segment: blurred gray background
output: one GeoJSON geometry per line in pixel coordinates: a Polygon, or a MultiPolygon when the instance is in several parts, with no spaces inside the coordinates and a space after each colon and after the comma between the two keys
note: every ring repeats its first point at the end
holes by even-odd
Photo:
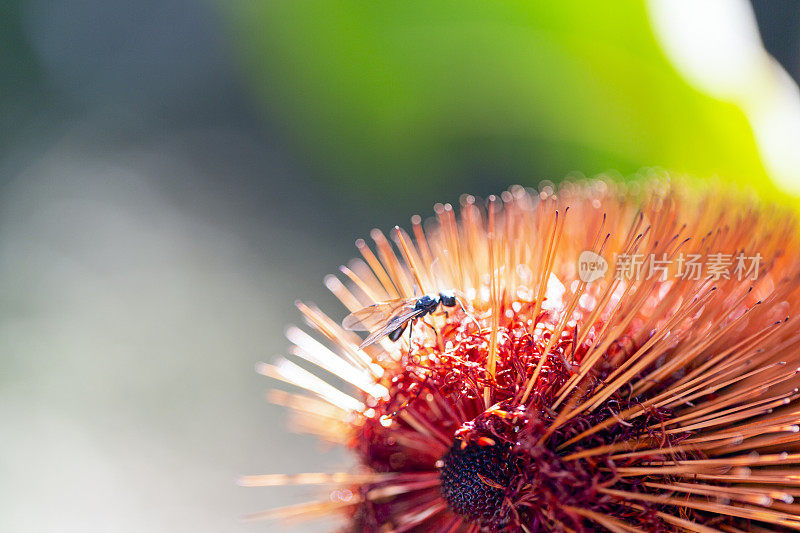
{"type": "Polygon", "coordinates": [[[285,352],[284,327],[299,318],[292,302],[300,296],[331,306],[321,279],[352,254],[353,228],[368,228],[377,215],[351,215],[281,155],[281,139],[250,105],[210,6],[173,0],[132,2],[4,2],[0,138],[0,532],[173,532],[270,531],[274,524],[241,524],[243,514],[312,498],[314,490],[246,489],[235,485],[238,474],[334,470],[347,464],[344,454],[324,451],[314,440],[286,431],[283,409],[268,404],[263,395],[273,384],[253,372],[255,363],[285,352]]]}
{"type": "MultiPolygon", "coordinates": [[[[248,473],[331,471],[348,464],[346,455],[284,430],[284,410],[267,404],[262,395],[272,385],[252,371],[255,363],[284,352],[283,329],[298,317],[292,302],[297,298],[313,300],[329,310],[339,309],[323,289],[322,278],[353,255],[353,240],[375,226],[386,229],[437,200],[454,201],[461,187],[448,182],[416,198],[411,190],[385,190],[386,204],[375,205],[354,199],[315,175],[279,125],[252,102],[217,11],[212,5],[178,0],[123,2],[29,0],[3,3],[0,24],[0,304],[0,532],[169,532],[270,531],[275,526],[240,523],[243,514],[299,501],[314,490],[243,489],[235,486],[236,475],[248,473]],[[453,190],[453,198],[435,197],[442,190],[453,190]]],[[[767,46],[795,77],[799,73],[798,3],[765,1],[755,3],[767,46]]],[[[472,192],[490,192],[517,180],[511,174],[469,184],[472,192]]]]}

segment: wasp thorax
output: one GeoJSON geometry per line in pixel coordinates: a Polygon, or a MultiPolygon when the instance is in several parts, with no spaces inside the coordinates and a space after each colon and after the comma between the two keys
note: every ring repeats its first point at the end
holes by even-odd
{"type": "Polygon", "coordinates": [[[489,525],[500,525],[504,522],[502,508],[504,498],[511,476],[511,454],[509,448],[497,444],[488,446],[456,440],[455,444],[443,458],[440,476],[442,496],[452,511],[474,522],[489,525]]]}

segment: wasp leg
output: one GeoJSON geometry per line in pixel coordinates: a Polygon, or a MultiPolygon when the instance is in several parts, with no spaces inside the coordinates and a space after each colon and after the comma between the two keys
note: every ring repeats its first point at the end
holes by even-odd
{"type": "Polygon", "coordinates": [[[435,336],[437,346],[440,345],[440,339],[438,331],[434,326],[429,323],[423,318],[421,319],[420,319],[422,323],[433,331],[435,336]]]}
{"type": "Polygon", "coordinates": [[[481,327],[477,320],[475,319],[474,315],[468,314],[462,302],[458,300],[458,304],[464,314],[470,318],[472,322],[476,325],[477,329],[477,333],[480,334],[481,330],[481,327]]]}

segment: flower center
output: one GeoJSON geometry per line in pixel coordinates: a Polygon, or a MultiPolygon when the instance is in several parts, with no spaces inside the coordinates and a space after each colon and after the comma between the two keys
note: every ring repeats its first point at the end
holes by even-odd
{"type": "Polygon", "coordinates": [[[440,476],[442,496],[452,511],[465,517],[472,521],[483,524],[500,524],[501,520],[500,512],[506,488],[510,480],[509,450],[501,445],[485,446],[471,443],[462,448],[462,441],[456,440],[455,444],[443,458],[440,476]]]}

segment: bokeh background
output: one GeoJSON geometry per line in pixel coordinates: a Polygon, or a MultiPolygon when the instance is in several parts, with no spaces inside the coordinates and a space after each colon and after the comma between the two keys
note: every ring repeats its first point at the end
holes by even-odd
{"type": "Polygon", "coordinates": [[[314,491],[239,488],[235,476],[246,473],[332,471],[348,464],[347,455],[285,430],[283,411],[266,403],[263,393],[274,385],[253,373],[254,363],[285,351],[284,327],[298,318],[293,300],[309,299],[340,316],[321,279],[353,254],[353,241],[375,227],[388,228],[466,191],[482,196],[512,185],[608,172],[625,179],[651,168],[729,180],[779,201],[795,202],[800,186],[800,3],[795,0],[568,2],[353,2],[253,0],[190,2],[179,0],[6,0],[0,16],[0,532],[214,532],[283,530],[276,524],[244,524],[238,518],[249,512],[297,502],[314,491]]]}

